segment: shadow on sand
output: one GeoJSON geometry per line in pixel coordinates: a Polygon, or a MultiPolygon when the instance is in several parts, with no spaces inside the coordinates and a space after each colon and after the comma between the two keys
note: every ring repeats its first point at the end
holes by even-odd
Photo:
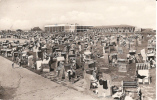
{"type": "Polygon", "coordinates": [[[13,67],[13,69],[18,68],[24,68],[22,67],[13,67]]]}
{"type": "Polygon", "coordinates": [[[0,87],[0,99],[5,100],[9,100],[14,98],[14,95],[16,91],[16,88],[6,87],[0,87]]]}

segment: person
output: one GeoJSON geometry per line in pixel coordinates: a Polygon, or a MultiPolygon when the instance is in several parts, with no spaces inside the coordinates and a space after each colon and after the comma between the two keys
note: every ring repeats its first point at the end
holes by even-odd
{"type": "Polygon", "coordinates": [[[71,81],[71,77],[72,71],[70,70],[67,71],[68,75],[69,81],[71,81]]]}
{"type": "Polygon", "coordinates": [[[138,87],[137,90],[139,97],[140,100],[143,100],[142,96],[142,92],[140,87],[138,87]]]}
{"type": "Polygon", "coordinates": [[[154,59],[150,58],[150,65],[152,69],[153,64],[153,60],[154,59]]]}
{"type": "Polygon", "coordinates": [[[142,34],[142,39],[143,41],[144,37],[142,34]]]}
{"type": "Polygon", "coordinates": [[[12,64],[12,68],[14,68],[14,61],[12,64]]]}
{"type": "Polygon", "coordinates": [[[152,60],[153,64],[152,67],[156,67],[156,61],[154,60],[152,60]]]}
{"type": "Polygon", "coordinates": [[[21,61],[19,61],[19,67],[21,67],[21,61]]]}

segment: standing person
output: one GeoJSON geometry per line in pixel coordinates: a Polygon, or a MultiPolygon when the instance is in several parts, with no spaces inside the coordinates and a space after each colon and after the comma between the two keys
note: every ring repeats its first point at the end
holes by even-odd
{"type": "Polygon", "coordinates": [[[12,64],[12,68],[14,68],[14,61],[12,64]]]}
{"type": "Polygon", "coordinates": [[[21,66],[21,60],[20,58],[18,62],[19,66],[20,68],[21,66]]]}
{"type": "Polygon", "coordinates": [[[67,71],[68,75],[69,81],[71,81],[71,75],[72,71],[70,70],[67,71]]]}
{"type": "Polygon", "coordinates": [[[137,90],[139,96],[139,100],[143,100],[143,97],[142,92],[140,87],[138,87],[137,90]]]}
{"type": "Polygon", "coordinates": [[[151,69],[153,65],[153,60],[154,59],[150,58],[150,65],[151,69]]]}
{"type": "Polygon", "coordinates": [[[142,40],[144,40],[144,36],[142,34],[142,40]]]}
{"type": "Polygon", "coordinates": [[[21,67],[21,61],[19,61],[19,67],[21,67]]]}

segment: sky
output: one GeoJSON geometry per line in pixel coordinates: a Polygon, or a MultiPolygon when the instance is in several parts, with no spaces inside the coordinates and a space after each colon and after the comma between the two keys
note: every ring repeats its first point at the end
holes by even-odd
{"type": "Polygon", "coordinates": [[[13,30],[18,29],[28,30],[34,27],[39,27],[43,29],[45,25],[60,23],[67,23],[72,24],[77,23],[80,25],[90,25],[94,26],[107,25],[118,25],[123,24],[132,25],[141,28],[151,28],[156,29],[156,1],[154,0],[0,0],[0,30],[11,29],[13,30]]]}

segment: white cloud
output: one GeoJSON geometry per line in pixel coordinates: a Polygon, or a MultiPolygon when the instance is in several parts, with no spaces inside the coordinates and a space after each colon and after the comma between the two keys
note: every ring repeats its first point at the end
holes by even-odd
{"type": "Polygon", "coordinates": [[[16,29],[20,28],[23,29],[27,29],[28,27],[31,28],[31,22],[30,24],[29,20],[15,20],[8,18],[4,18],[0,19],[0,27],[3,27],[3,29],[8,29],[12,28],[16,29]]]}
{"type": "Polygon", "coordinates": [[[13,24],[13,28],[20,28],[29,29],[33,27],[38,26],[42,28],[45,24],[64,23],[77,23],[85,25],[108,25],[123,24],[127,24],[134,25],[140,27],[148,27],[155,28],[156,12],[155,6],[155,1],[151,0],[117,0],[83,0],[79,1],[71,0],[32,0],[31,2],[27,0],[16,0],[16,2],[13,0],[3,0],[0,4],[0,30],[3,29],[7,29],[11,27],[13,24]]]}
{"type": "Polygon", "coordinates": [[[93,24],[93,25],[99,22],[99,23],[102,23],[99,21],[101,21],[105,20],[103,15],[98,13],[90,13],[75,11],[70,11],[72,12],[68,12],[64,15],[59,18],[59,22],[72,23],[74,23],[87,24],[85,25],[89,24],[87,25],[93,24]]]}

